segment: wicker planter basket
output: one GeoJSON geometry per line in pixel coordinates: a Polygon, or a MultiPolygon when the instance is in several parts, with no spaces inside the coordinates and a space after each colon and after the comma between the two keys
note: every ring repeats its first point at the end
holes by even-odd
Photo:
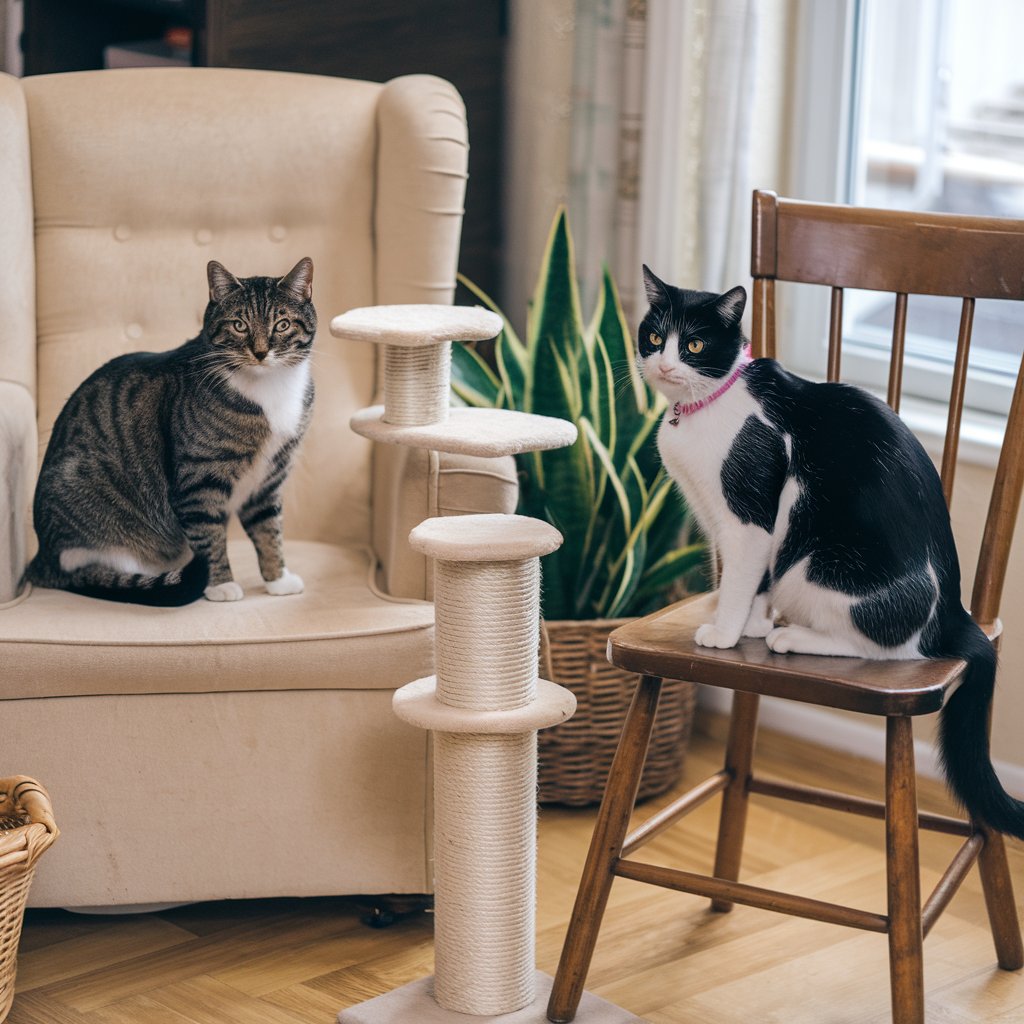
{"type": "Polygon", "coordinates": [[[40,784],[26,775],[0,779],[0,1022],[6,1020],[14,998],[17,955],[26,901],[38,858],[52,844],[59,834],[53,818],[49,796],[40,784]]]}
{"type": "MultiPolygon", "coordinates": [[[[542,675],[572,690],[579,705],[573,718],[557,726],[539,731],[539,801],[579,806],[599,803],[638,676],[612,666],[606,659],[607,634],[627,620],[546,621],[542,635],[542,675]]],[[[638,798],[650,798],[670,788],[681,776],[696,700],[696,685],[691,683],[665,679],[638,798]]]]}

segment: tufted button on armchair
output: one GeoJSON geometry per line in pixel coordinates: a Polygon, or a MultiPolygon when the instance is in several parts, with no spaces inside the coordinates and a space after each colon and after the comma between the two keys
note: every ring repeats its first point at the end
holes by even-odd
{"type": "Polygon", "coordinates": [[[429,785],[425,734],[399,723],[390,710],[392,690],[431,671],[433,618],[426,564],[405,543],[410,528],[431,514],[514,510],[517,490],[511,464],[371,446],[347,428],[351,413],[374,400],[378,378],[372,346],[343,346],[322,329],[313,353],[318,399],[309,433],[284,497],[288,564],[305,579],[305,594],[280,599],[264,594],[251,545],[240,530],[228,549],[244,601],[167,609],[127,606],[17,585],[33,543],[28,514],[35,474],[56,415],[74,388],[101,363],[127,351],[168,349],[197,334],[207,297],[205,263],[215,258],[240,276],[283,274],[303,255],[315,264],[314,297],[322,325],[347,308],[379,303],[452,301],[465,185],[467,143],[463,103],[449,83],[427,75],[400,78],[383,85],[313,76],[224,69],[148,69],[0,79],[0,316],[0,688],[6,768],[45,780],[64,831],[31,890],[35,906],[101,906],[261,896],[429,892],[429,785]]]}

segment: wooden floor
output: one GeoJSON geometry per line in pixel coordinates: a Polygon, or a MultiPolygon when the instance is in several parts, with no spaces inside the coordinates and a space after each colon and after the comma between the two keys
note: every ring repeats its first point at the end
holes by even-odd
{"type": "MultiPolygon", "coordinates": [[[[338,1010],[431,972],[431,917],[420,913],[381,931],[361,925],[357,908],[341,899],[209,903],[146,916],[87,918],[56,911],[31,911],[25,926],[12,1024],[331,1024],[338,1010]]],[[[727,915],[710,914],[705,900],[619,880],[614,888],[588,988],[657,1024],[866,1024],[888,1020],[886,938],[740,907],[727,915]]],[[[743,879],[884,912],[880,822],[754,798],[743,879]]],[[[977,875],[973,873],[925,944],[929,1024],[1019,1024],[1024,1021],[1024,972],[1002,973],[995,964],[977,875]]],[[[538,962],[549,973],[555,967],[592,826],[593,812],[544,808],[540,816],[538,962]]],[[[760,739],[758,767],[764,772],[874,796],[881,792],[881,769],[767,733],[760,739]]],[[[644,849],[644,859],[706,872],[711,862],[717,800],[644,849]]],[[[927,895],[958,840],[927,833],[922,840],[922,883],[927,895]]],[[[720,767],[720,742],[705,733],[694,737],[686,777],[694,781],[720,767]]],[[[1013,842],[1010,853],[1019,904],[1024,896],[1024,845],[1013,842]]],[[[924,784],[920,801],[926,809],[949,810],[939,786],[924,784]]],[[[642,806],[642,816],[668,800],[671,794],[642,806]]],[[[709,719],[705,731],[720,735],[721,722],[709,719]]]]}

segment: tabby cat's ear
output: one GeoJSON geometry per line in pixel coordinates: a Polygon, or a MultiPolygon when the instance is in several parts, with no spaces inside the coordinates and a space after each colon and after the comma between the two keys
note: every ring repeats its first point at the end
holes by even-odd
{"type": "Polygon", "coordinates": [[[737,286],[720,296],[715,303],[715,308],[725,328],[733,328],[739,325],[745,306],[747,296],[745,289],[741,286],[737,286]]]}
{"type": "Polygon", "coordinates": [[[207,268],[208,280],[210,291],[210,301],[219,302],[231,292],[241,287],[240,282],[217,261],[210,261],[207,268]]]}
{"type": "Polygon", "coordinates": [[[651,305],[663,304],[668,298],[668,289],[665,283],[660,280],[650,269],[645,263],[642,268],[646,294],[648,301],[651,305]]]}
{"type": "Polygon", "coordinates": [[[291,271],[278,282],[278,288],[287,291],[300,301],[311,301],[312,293],[311,287],[313,272],[313,262],[308,256],[299,261],[291,271]]]}

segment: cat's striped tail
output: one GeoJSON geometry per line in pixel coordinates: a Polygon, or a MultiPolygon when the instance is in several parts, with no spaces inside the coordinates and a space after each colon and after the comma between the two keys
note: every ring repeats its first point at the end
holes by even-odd
{"type": "Polygon", "coordinates": [[[997,658],[994,646],[964,610],[960,609],[962,617],[956,624],[942,654],[963,659],[968,663],[965,674],[959,686],[945,703],[940,716],[940,756],[948,783],[954,795],[975,820],[1000,832],[1024,839],[1024,801],[1013,798],[1003,787],[996,775],[991,762],[989,744],[989,713],[995,685],[997,658]]]}
{"type": "Polygon", "coordinates": [[[203,595],[209,579],[209,567],[205,556],[194,554],[192,560],[182,568],[155,576],[119,573],[114,569],[96,565],[84,566],[69,572],[48,564],[37,555],[28,566],[25,576],[28,581],[39,586],[66,590],[80,595],[112,601],[152,606],[173,607],[182,606],[193,602],[203,595]]]}

